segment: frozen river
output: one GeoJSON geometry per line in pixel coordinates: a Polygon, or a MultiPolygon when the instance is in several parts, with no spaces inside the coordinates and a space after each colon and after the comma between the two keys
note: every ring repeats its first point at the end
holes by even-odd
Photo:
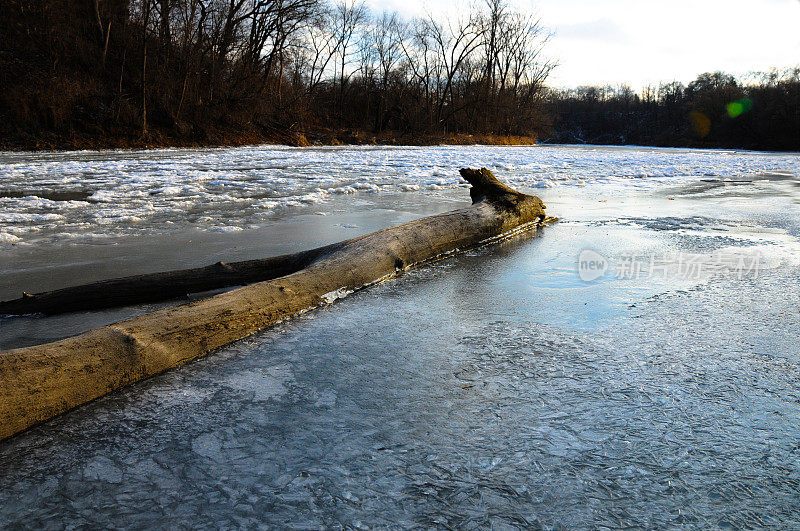
{"type": "MultiPolygon", "coordinates": [[[[535,238],[516,239],[416,270],[267,331],[199,361],[108,396],[0,444],[0,526],[249,527],[511,527],[800,526],[800,155],[745,152],[588,147],[536,147],[346,148],[261,148],[0,155],[0,299],[98,278],[275,254],[335,241],[468,204],[467,190],[458,183],[458,167],[486,166],[511,185],[539,195],[560,221],[535,238]]],[[[0,350],[53,339],[149,309],[141,306],[89,315],[0,319],[0,350]]]]}

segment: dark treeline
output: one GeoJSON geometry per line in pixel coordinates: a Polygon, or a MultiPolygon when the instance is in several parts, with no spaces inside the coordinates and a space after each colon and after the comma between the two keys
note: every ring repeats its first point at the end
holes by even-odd
{"type": "Polygon", "coordinates": [[[141,143],[237,143],[269,139],[303,143],[309,131],[358,131],[418,136],[463,133],[534,136],[547,125],[543,110],[544,83],[553,65],[541,55],[548,36],[534,17],[512,10],[501,0],[489,0],[454,17],[405,20],[390,12],[373,13],[355,0],[46,0],[3,0],[0,14],[0,132],[5,146],[90,145],[121,145],[141,143]]]}
{"type": "Polygon", "coordinates": [[[657,88],[648,87],[638,95],[628,87],[581,87],[573,90],[551,91],[547,98],[547,111],[553,118],[553,129],[547,140],[554,142],[602,144],[628,144],[668,146],[715,147],[783,150],[800,150],[800,67],[786,71],[751,75],[746,81],[720,72],[703,74],[686,86],[680,83],[663,84],[657,88]]]}
{"type": "Polygon", "coordinates": [[[138,145],[255,143],[273,141],[302,144],[308,141],[420,143],[457,140],[469,134],[482,141],[543,139],[556,142],[800,150],[800,69],[740,80],[723,73],[703,74],[690,84],[671,83],[636,94],[628,87],[583,87],[572,90],[548,90],[544,83],[555,64],[542,54],[549,35],[534,16],[511,9],[503,0],[480,0],[455,15],[406,20],[391,12],[372,12],[357,0],[0,0],[0,147],[92,147],[138,145]]]}

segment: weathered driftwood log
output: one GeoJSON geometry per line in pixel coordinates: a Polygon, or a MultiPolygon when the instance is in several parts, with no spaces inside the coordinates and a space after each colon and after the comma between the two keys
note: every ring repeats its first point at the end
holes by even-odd
{"type": "Polygon", "coordinates": [[[470,207],[404,224],[330,246],[301,269],[284,276],[223,293],[206,299],[162,310],[100,328],[57,342],[0,353],[0,440],[40,422],[120,388],[191,360],[250,335],[278,321],[331,300],[333,294],[355,290],[390,276],[401,270],[455,250],[467,248],[521,227],[534,229],[545,216],[543,203],[536,197],[520,193],[499,182],[488,170],[463,169],[460,174],[473,185],[470,192],[474,204],[470,207]]]}

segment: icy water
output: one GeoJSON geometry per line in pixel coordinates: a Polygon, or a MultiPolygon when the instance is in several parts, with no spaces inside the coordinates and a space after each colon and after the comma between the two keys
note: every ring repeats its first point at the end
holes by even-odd
{"type": "MultiPolygon", "coordinates": [[[[232,527],[327,528],[416,527],[798,527],[800,516],[800,155],[744,152],[541,146],[530,148],[311,149],[259,148],[219,150],[0,155],[0,233],[6,233],[0,297],[102,276],[263,255],[325,243],[467,204],[467,191],[458,184],[458,166],[487,166],[513,185],[538,194],[562,221],[539,234],[463,254],[367,289],[189,365],[108,396],[0,444],[0,527],[232,527]]],[[[134,308],[94,315],[0,320],[0,347],[7,348],[62,336],[148,309],[134,308]]]]}

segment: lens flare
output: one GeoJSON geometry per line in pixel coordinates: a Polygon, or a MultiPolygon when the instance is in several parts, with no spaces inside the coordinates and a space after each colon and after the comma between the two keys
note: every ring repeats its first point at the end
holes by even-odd
{"type": "Polygon", "coordinates": [[[698,111],[693,111],[689,113],[689,119],[695,134],[701,138],[705,137],[709,134],[711,127],[711,120],[704,114],[698,111]]]}
{"type": "Polygon", "coordinates": [[[727,104],[726,108],[728,115],[732,118],[736,118],[745,113],[751,110],[753,106],[752,100],[748,98],[743,98],[736,101],[727,104]]]}

